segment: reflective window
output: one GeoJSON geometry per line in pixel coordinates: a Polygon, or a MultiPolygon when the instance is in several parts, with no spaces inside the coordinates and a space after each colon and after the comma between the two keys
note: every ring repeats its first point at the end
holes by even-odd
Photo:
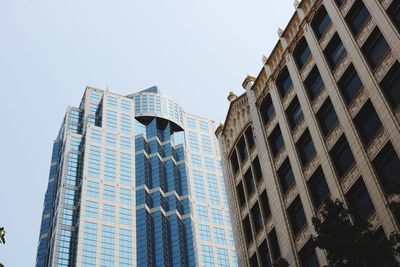
{"type": "Polygon", "coordinates": [[[374,207],[366,187],[363,181],[362,177],[359,177],[357,181],[346,194],[347,202],[348,200],[350,210],[351,210],[357,215],[361,216],[365,219],[367,219],[371,214],[374,209],[374,207]]]}
{"type": "Polygon", "coordinates": [[[240,182],[237,187],[236,190],[237,188],[237,193],[240,206],[241,208],[245,203],[245,196],[242,182],[240,182]]]}
{"type": "Polygon", "coordinates": [[[296,144],[296,147],[301,160],[302,166],[304,167],[308,164],[315,154],[315,150],[310,134],[308,130],[306,130],[300,138],[296,144]]]}
{"type": "Polygon", "coordinates": [[[262,173],[260,163],[258,157],[258,156],[253,160],[252,165],[253,171],[254,173],[255,179],[258,183],[262,178],[262,173]]]}
{"type": "Polygon", "coordinates": [[[233,149],[230,159],[232,170],[234,174],[236,174],[239,168],[238,160],[237,158],[237,154],[235,149],[233,149]]]}
{"type": "Polygon", "coordinates": [[[393,23],[397,28],[398,31],[400,31],[400,1],[396,0],[394,0],[388,8],[387,11],[393,23]]]}
{"type": "Polygon", "coordinates": [[[303,207],[300,199],[298,195],[295,200],[291,203],[288,209],[288,213],[292,228],[294,235],[297,235],[300,231],[307,223],[307,222],[303,208],[303,207]]]}
{"type": "Polygon", "coordinates": [[[244,179],[248,195],[250,196],[254,191],[255,187],[255,185],[252,174],[251,167],[249,167],[244,176],[244,179]]]}
{"type": "Polygon", "coordinates": [[[247,215],[243,221],[243,225],[246,241],[248,243],[250,243],[253,239],[252,231],[251,230],[250,221],[248,216],[247,215]]]}
{"type": "Polygon", "coordinates": [[[391,68],[384,78],[381,82],[380,85],[384,94],[385,95],[388,102],[389,102],[393,109],[399,108],[400,104],[400,89],[399,91],[400,85],[400,64],[397,60],[396,62],[391,68]]]}
{"type": "Polygon", "coordinates": [[[314,206],[314,207],[318,209],[323,202],[323,201],[329,197],[330,192],[323,172],[321,167],[319,167],[307,182],[312,198],[314,206]]]}
{"type": "Polygon", "coordinates": [[[302,267],[320,267],[317,256],[315,250],[315,249],[309,240],[306,245],[305,244],[301,250],[300,249],[299,255],[302,267]]]}
{"type": "Polygon", "coordinates": [[[365,42],[362,48],[362,51],[368,62],[371,68],[374,69],[379,65],[386,55],[390,50],[390,48],[384,37],[377,26],[375,28],[368,38],[365,42]]]}
{"type": "Polygon", "coordinates": [[[269,95],[263,99],[263,101],[260,106],[260,112],[264,125],[268,125],[267,124],[272,118],[275,114],[275,110],[273,105],[272,102],[270,95],[269,95]]]}
{"type": "Polygon", "coordinates": [[[317,119],[323,134],[326,136],[331,132],[338,122],[338,119],[336,113],[332,104],[329,98],[328,98],[321,107],[317,113],[317,119]]]}
{"type": "Polygon", "coordinates": [[[362,30],[367,21],[370,17],[370,14],[363,2],[364,1],[355,1],[352,7],[349,11],[345,18],[351,30],[355,36],[362,30]]]}
{"type": "Polygon", "coordinates": [[[245,139],[244,141],[244,136],[242,136],[239,140],[238,144],[237,145],[237,149],[238,147],[239,155],[242,163],[247,157],[248,153],[246,146],[245,139]]]}
{"type": "Polygon", "coordinates": [[[293,55],[298,68],[301,69],[302,69],[305,64],[306,64],[308,60],[311,56],[311,52],[306,41],[304,37],[302,38],[301,38],[296,47],[293,55]]]}
{"type": "Polygon", "coordinates": [[[346,103],[349,104],[354,100],[363,87],[363,85],[352,63],[350,65],[347,69],[343,74],[338,83],[338,86],[343,97],[346,103]]]}
{"type": "Polygon", "coordinates": [[[270,260],[270,255],[267,243],[267,240],[264,240],[261,244],[258,249],[259,250],[259,254],[263,256],[261,258],[260,256],[261,262],[261,266],[264,267],[272,267],[271,258],[270,260]]]}
{"type": "Polygon", "coordinates": [[[330,152],[331,158],[333,162],[335,167],[336,173],[339,179],[343,177],[343,175],[347,173],[353,165],[355,162],[354,157],[346,138],[343,134],[336,143],[330,152]]]}
{"type": "Polygon", "coordinates": [[[374,138],[379,132],[382,128],[382,124],[370,100],[369,99],[358,113],[354,119],[355,125],[360,135],[362,141],[364,145],[368,145],[374,138]]]}
{"type": "Polygon", "coordinates": [[[304,83],[305,86],[309,97],[312,102],[322,89],[324,85],[324,84],[321,77],[317,67],[315,65],[308,75],[304,83]]]}
{"type": "Polygon", "coordinates": [[[399,177],[400,171],[400,161],[399,157],[389,141],[373,161],[373,165],[378,176],[387,194],[394,193],[399,194],[400,190],[400,187],[397,182],[399,177]]]}
{"type": "Polygon", "coordinates": [[[270,240],[272,256],[273,261],[277,260],[281,255],[280,247],[279,244],[278,239],[277,237],[275,228],[271,230],[271,231],[268,235],[269,240],[270,240]]]}
{"type": "Polygon", "coordinates": [[[277,79],[276,84],[280,94],[283,97],[289,90],[292,86],[292,81],[288,71],[287,67],[284,67],[281,71],[277,79]]]}
{"type": "Polygon", "coordinates": [[[251,150],[252,149],[254,145],[254,141],[253,134],[251,126],[250,127],[249,126],[245,132],[245,135],[247,143],[249,150],[251,150]]]}
{"type": "Polygon", "coordinates": [[[284,194],[294,185],[295,181],[294,176],[290,163],[289,159],[287,158],[279,169],[278,171],[278,175],[281,187],[283,194],[284,194]]]}
{"type": "Polygon", "coordinates": [[[266,190],[264,190],[260,196],[260,201],[261,207],[263,211],[264,215],[265,220],[266,219],[271,215],[271,211],[270,210],[268,198],[266,190]]]}
{"type": "Polygon", "coordinates": [[[328,28],[331,23],[331,21],[329,15],[328,15],[324,6],[322,6],[318,11],[312,22],[312,27],[316,36],[319,39],[324,35],[328,28]]]}
{"type": "Polygon", "coordinates": [[[290,104],[286,111],[287,116],[289,123],[290,126],[292,130],[296,128],[296,127],[302,119],[303,117],[303,113],[301,108],[297,97],[296,96],[290,104]]]}
{"type": "Polygon", "coordinates": [[[255,229],[256,233],[257,232],[262,228],[262,221],[260,209],[258,203],[257,201],[251,209],[251,214],[253,222],[255,229]]]}
{"type": "Polygon", "coordinates": [[[273,156],[276,156],[282,148],[283,148],[284,144],[283,138],[280,130],[279,125],[277,125],[268,138],[268,139],[271,149],[273,156]]]}
{"type": "Polygon", "coordinates": [[[346,54],[346,51],[340,38],[338,34],[336,33],[332,38],[324,51],[325,56],[331,69],[333,69],[339,64],[342,59],[346,54]]]}

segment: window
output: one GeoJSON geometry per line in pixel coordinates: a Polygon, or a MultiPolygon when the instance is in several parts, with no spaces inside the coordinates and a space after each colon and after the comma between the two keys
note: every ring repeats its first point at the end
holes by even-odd
{"type": "Polygon", "coordinates": [[[292,86],[292,81],[288,71],[287,67],[284,67],[281,71],[278,77],[276,82],[277,86],[279,92],[282,97],[286,95],[286,94],[292,86]]]}
{"type": "Polygon", "coordinates": [[[370,100],[369,99],[358,113],[354,119],[355,124],[362,141],[363,141],[364,145],[368,145],[374,138],[382,128],[382,124],[370,100]]]}
{"type": "Polygon", "coordinates": [[[323,103],[323,104],[317,113],[316,116],[321,129],[322,133],[326,136],[331,132],[338,122],[338,120],[337,115],[331,102],[329,98],[323,103]]]}
{"type": "Polygon", "coordinates": [[[386,75],[381,82],[380,85],[387,100],[389,102],[393,109],[397,109],[400,105],[400,89],[399,91],[400,85],[400,64],[397,60],[395,64],[394,64],[386,75]]]}
{"type": "Polygon", "coordinates": [[[237,149],[238,147],[239,155],[242,163],[247,157],[248,152],[247,150],[245,142],[244,137],[242,136],[239,141],[237,145],[237,149]]]}
{"type": "Polygon", "coordinates": [[[331,23],[331,21],[329,15],[328,15],[324,6],[322,6],[318,11],[315,17],[312,22],[312,27],[314,32],[318,39],[319,39],[324,35],[328,28],[331,23]]]}
{"type": "Polygon", "coordinates": [[[254,141],[253,134],[251,126],[250,127],[249,126],[245,132],[245,135],[247,143],[249,150],[251,150],[252,149],[254,145],[254,141]]]}
{"type": "Polygon", "coordinates": [[[219,209],[211,208],[212,217],[213,221],[213,223],[218,224],[223,224],[223,220],[222,211],[219,209]]]}
{"type": "Polygon", "coordinates": [[[351,64],[344,73],[340,79],[338,83],[338,86],[343,97],[346,103],[349,104],[354,100],[363,87],[363,85],[353,65],[351,64]]]}
{"type": "Polygon", "coordinates": [[[270,210],[268,198],[266,190],[264,190],[260,196],[261,207],[264,213],[264,218],[266,219],[271,215],[271,211],[270,210]]]}
{"type": "Polygon", "coordinates": [[[346,138],[343,134],[336,143],[330,152],[330,154],[334,164],[338,178],[342,178],[344,174],[346,174],[354,164],[355,160],[346,138]]]}
{"type": "Polygon", "coordinates": [[[336,33],[328,44],[325,50],[324,51],[325,56],[331,69],[333,69],[339,64],[342,59],[346,54],[346,51],[340,38],[338,34],[336,33]]]}
{"type": "Polygon", "coordinates": [[[364,1],[355,1],[352,7],[346,16],[346,20],[351,30],[355,37],[361,31],[366,23],[370,17],[370,14],[367,9],[363,2],[364,1]]]}
{"type": "Polygon", "coordinates": [[[299,252],[299,257],[301,262],[301,266],[304,267],[320,267],[317,256],[315,250],[315,249],[312,244],[308,241],[299,252]]]}
{"type": "Polygon", "coordinates": [[[264,98],[262,103],[261,104],[259,109],[264,125],[268,125],[266,124],[272,119],[275,114],[275,110],[273,105],[272,102],[270,95],[268,95],[268,96],[264,98]]]}
{"type": "Polygon", "coordinates": [[[317,67],[315,65],[308,75],[304,83],[306,90],[311,101],[313,101],[315,98],[323,88],[324,84],[321,77],[317,67]]]}
{"type": "Polygon", "coordinates": [[[201,221],[207,222],[208,220],[208,211],[207,207],[203,206],[198,205],[200,206],[197,207],[198,217],[200,220],[201,221]]]}
{"type": "Polygon", "coordinates": [[[238,160],[237,158],[237,154],[235,149],[233,149],[232,154],[230,158],[231,166],[234,174],[236,174],[239,168],[238,160]]]}
{"type": "Polygon", "coordinates": [[[321,167],[318,167],[318,168],[307,182],[312,198],[314,205],[315,208],[319,208],[323,201],[329,197],[329,193],[330,193],[324,174],[321,167]]]}
{"type": "Polygon", "coordinates": [[[251,255],[250,262],[250,267],[256,267],[260,266],[258,265],[257,256],[255,252],[252,257],[251,255]]]}
{"type": "Polygon", "coordinates": [[[400,32],[400,1],[396,0],[394,2],[393,0],[391,4],[388,8],[387,11],[393,23],[397,28],[400,32]]]}
{"type": "Polygon", "coordinates": [[[258,156],[253,160],[252,164],[254,175],[257,182],[259,182],[262,178],[262,173],[260,163],[258,157],[258,156]]]}
{"type": "Polygon", "coordinates": [[[282,135],[280,129],[278,124],[272,132],[270,136],[268,138],[269,142],[272,152],[273,156],[276,156],[282,148],[284,145],[284,143],[282,135]]]}
{"type": "Polygon", "coordinates": [[[216,243],[222,244],[226,244],[225,233],[223,228],[221,228],[215,227],[214,230],[214,234],[216,243]]]}
{"type": "Polygon", "coordinates": [[[242,182],[240,182],[237,187],[236,190],[237,190],[238,198],[240,206],[241,208],[245,203],[245,196],[242,182]]]}
{"type": "Polygon", "coordinates": [[[336,4],[340,7],[342,6],[342,4],[346,2],[346,0],[335,0],[336,4]]]}
{"type": "Polygon", "coordinates": [[[262,221],[260,209],[257,201],[254,206],[251,209],[251,214],[253,221],[256,232],[258,232],[262,227],[262,221]]]}
{"type": "Polygon", "coordinates": [[[298,142],[296,144],[297,150],[299,154],[302,164],[304,168],[310,161],[313,157],[315,153],[315,149],[309,132],[307,129],[300,138],[298,142]]]}
{"type": "Polygon", "coordinates": [[[272,256],[273,261],[274,261],[280,258],[281,254],[280,248],[276,233],[275,228],[271,230],[271,231],[268,235],[269,240],[270,240],[272,256]]]}
{"type": "Polygon", "coordinates": [[[301,108],[297,97],[295,97],[291,103],[286,111],[286,112],[290,126],[292,130],[296,128],[296,127],[299,123],[303,117],[303,113],[301,108]]]}
{"type": "Polygon", "coordinates": [[[244,231],[247,244],[248,243],[250,243],[253,239],[250,223],[249,218],[247,215],[243,221],[243,223],[244,231]]]}
{"type": "Polygon", "coordinates": [[[250,196],[254,191],[255,187],[255,185],[252,174],[251,167],[249,167],[244,176],[244,178],[248,195],[250,196]]]}
{"type": "Polygon", "coordinates": [[[261,261],[261,266],[264,267],[272,267],[272,262],[271,264],[270,256],[267,243],[267,240],[264,240],[261,244],[258,249],[259,250],[259,254],[263,256],[260,257],[261,261]]]}
{"type": "Polygon", "coordinates": [[[298,68],[300,69],[304,68],[303,67],[307,62],[311,55],[311,53],[307,43],[304,37],[302,37],[294,50],[294,54],[293,55],[298,68]]]}
{"type": "Polygon", "coordinates": [[[389,46],[384,37],[377,26],[375,28],[368,38],[365,42],[362,48],[362,51],[371,68],[374,69],[379,65],[386,55],[390,49],[389,46]]]}
{"type": "Polygon", "coordinates": [[[359,177],[357,181],[346,194],[346,198],[349,204],[350,209],[353,210],[353,211],[356,215],[361,216],[365,219],[368,219],[371,213],[374,209],[374,207],[370,197],[363,181],[363,177],[359,177]]]}
{"type": "Polygon", "coordinates": [[[291,203],[288,209],[288,213],[292,228],[294,235],[297,235],[300,231],[306,224],[307,222],[302,205],[302,204],[300,199],[298,195],[295,200],[291,203]]]}
{"type": "Polygon", "coordinates": [[[293,174],[289,159],[287,158],[279,169],[278,171],[278,175],[280,182],[281,188],[284,195],[294,184],[295,183],[294,174],[293,174]]]}
{"type": "Polygon", "coordinates": [[[391,143],[389,141],[373,161],[373,165],[378,176],[387,194],[398,193],[400,189],[398,185],[396,185],[396,179],[398,179],[400,172],[400,161],[399,157],[396,153],[391,143]]]}

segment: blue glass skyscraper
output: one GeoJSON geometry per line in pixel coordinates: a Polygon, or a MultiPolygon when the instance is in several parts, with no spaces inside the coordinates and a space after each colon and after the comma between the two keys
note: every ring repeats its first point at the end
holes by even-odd
{"type": "Polygon", "coordinates": [[[237,266],[234,246],[217,142],[213,134],[213,121],[186,113],[175,101],[160,94],[156,86],[131,95],[123,96],[93,88],[86,89],[79,108],[69,107],[53,147],[48,186],[45,197],[37,256],[36,266],[207,266],[237,266]]]}

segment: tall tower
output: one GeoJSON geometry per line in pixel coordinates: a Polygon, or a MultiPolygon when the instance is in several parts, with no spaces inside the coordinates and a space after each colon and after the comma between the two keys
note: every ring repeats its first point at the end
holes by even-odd
{"type": "Polygon", "coordinates": [[[69,107],[54,144],[48,186],[45,197],[36,266],[233,266],[237,265],[217,142],[213,135],[213,122],[208,119],[186,113],[175,101],[160,94],[156,86],[126,97],[94,88],[86,88],[79,108],[69,107]]]}
{"type": "Polygon", "coordinates": [[[272,266],[271,262],[283,257],[291,266],[314,267],[326,265],[326,254],[321,249],[314,249],[310,242],[311,235],[315,234],[311,219],[321,211],[323,202],[327,197],[341,200],[345,206],[357,212],[371,223],[382,239],[399,230],[399,220],[387,205],[397,197],[392,187],[400,173],[400,0],[305,0],[295,2],[296,9],[285,30],[278,30],[279,40],[269,57],[264,57],[264,65],[257,77],[247,77],[243,83],[245,91],[241,96],[229,95],[230,107],[224,124],[217,129],[216,133],[220,142],[223,165],[238,257],[240,266],[272,266]]]}

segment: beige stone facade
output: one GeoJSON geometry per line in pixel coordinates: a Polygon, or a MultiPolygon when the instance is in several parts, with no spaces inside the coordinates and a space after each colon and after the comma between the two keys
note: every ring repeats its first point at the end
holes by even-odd
{"type": "Polygon", "coordinates": [[[321,250],[311,251],[307,242],[314,231],[310,219],[317,215],[324,198],[329,197],[343,201],[347,207],[358,210],[378,229],[387,235],[394,231],[399,231],[398,223],[388,207],[388,199],[393,196],[386,188],[394,174],[400,177],[400,65],[400,5],[398,0],[304,0],[295,5],[296,10],[285,30],[278,32],[279,40],[270,56],[264,59],[264,66],[256,78],[248,76],[243,83],[244,93],[238,97],[231,93],[228,98],[230,105],[225,122],[216,131],[222,154],[222,162],[231,214],[239,266],[269,266],[271,262],[283,256],[291,266],[318,266],[311,263],[317,259],[321,267],[326,263],[325,253],[321,250]]]}

